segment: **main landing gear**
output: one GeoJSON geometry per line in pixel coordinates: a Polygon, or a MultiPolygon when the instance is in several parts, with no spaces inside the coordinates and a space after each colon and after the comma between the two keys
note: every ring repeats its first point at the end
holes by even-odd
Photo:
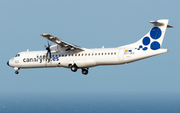
{"type": "Polygon", "coordinates": [[[77,64],[75,64],[71,66],[71,71],[76,72],[78,68],[76,65],[77,64]]]}
{"type": "MultiPolygon", "coordinates": [[[[71,71],[76,72],[78,69],[77,65],[75,63],[74,65],[70,65],[71,71]]],[[[87,75],[88,73],[88,67],[87,69],[83,68],[82,69],[82,74],[87,75]]]]}
{"type": "Polygon", "coordinates": [[[87,75],[88,74],[88,70],[83,68],[82,70],[82,74],[87,75]]]}

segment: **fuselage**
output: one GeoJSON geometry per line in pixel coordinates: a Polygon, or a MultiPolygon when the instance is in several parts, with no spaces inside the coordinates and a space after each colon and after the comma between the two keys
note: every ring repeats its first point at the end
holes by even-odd
{"type": "Polygon", "coordinates": [[[149,57],[163,53],[167,52],[169,50],[165,49],[161,49],[154,51],[155,50],[144,51],[142,52],[135,49],[113,48],[101,48],[99,49],[87,49],[86,51],[78,52],[68,51],[57,53],[52,53],[51,55],[51,59],[47,59],[46,54],[48,52],[44,51],[30,51],[22,52],[18,53],[15,57],[8,61],[8,65],[15,68],[36,68],[55,67],[62,67],[69,68],[69,64],[75,64],[79,67],[77,68],[88,68],[101,65],[114,65],[123,64],[135,61],[149,57]]]}

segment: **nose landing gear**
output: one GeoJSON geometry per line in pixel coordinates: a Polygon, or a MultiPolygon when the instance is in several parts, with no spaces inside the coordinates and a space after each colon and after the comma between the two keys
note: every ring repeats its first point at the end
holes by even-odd
{"type": "Polygon", "coordinates": [[[15,74],[19,74],[19,71],[17,71],[21,69],[16,67],[14,69],[15,71],[16,69],[15,74]]]}
{"type": "Polygon", "coordinates": [[[14,72],[16,73],[14,74],[19,74],[18,70],[14,72]]]}

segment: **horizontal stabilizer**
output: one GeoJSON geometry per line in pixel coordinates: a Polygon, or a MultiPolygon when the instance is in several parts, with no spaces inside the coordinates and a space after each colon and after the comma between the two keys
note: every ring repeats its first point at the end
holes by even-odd
{"type": "Polygon", "coordinates": [[[173,28],[173,26],[167,25],[167,28],[173,28]]]}
{"type": "MultiPolygon", "coordinates": [[[[165,24],[160,22],[154,21],[148,21],[153,24],[155,25],[153,26],[163,26],[165,24]]],[[[173,26],[167,25],[167,28],[173,28],[173,26]]]]}

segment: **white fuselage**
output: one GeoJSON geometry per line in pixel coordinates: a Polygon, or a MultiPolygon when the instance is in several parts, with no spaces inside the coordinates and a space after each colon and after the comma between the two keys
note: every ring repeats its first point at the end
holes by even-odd
{"type": "Polygon", "coordinates": [[[123,64],[139,60],[149,57],[164,53],[168,51],[167,49],[152,50],[144,51],[139,51],[135,49],[115,48],[103,48],[99,49],[87,49],[86,51],[78,52],[67,51],[58,53],[52,53],[51,55],[51,59],[47,60],[46,55],[47,51],[33,51],[21,52],[17,54],[20,55],[13,58],[8,62],[9,64],[9,66],[20,69],[21,68],[35,68],[54,67],[62,67],[69,68],[69,64],[75,64],[79,67],[77,68],[87,68],[96,66],[101,65],[114,65],[123,64]]]}

